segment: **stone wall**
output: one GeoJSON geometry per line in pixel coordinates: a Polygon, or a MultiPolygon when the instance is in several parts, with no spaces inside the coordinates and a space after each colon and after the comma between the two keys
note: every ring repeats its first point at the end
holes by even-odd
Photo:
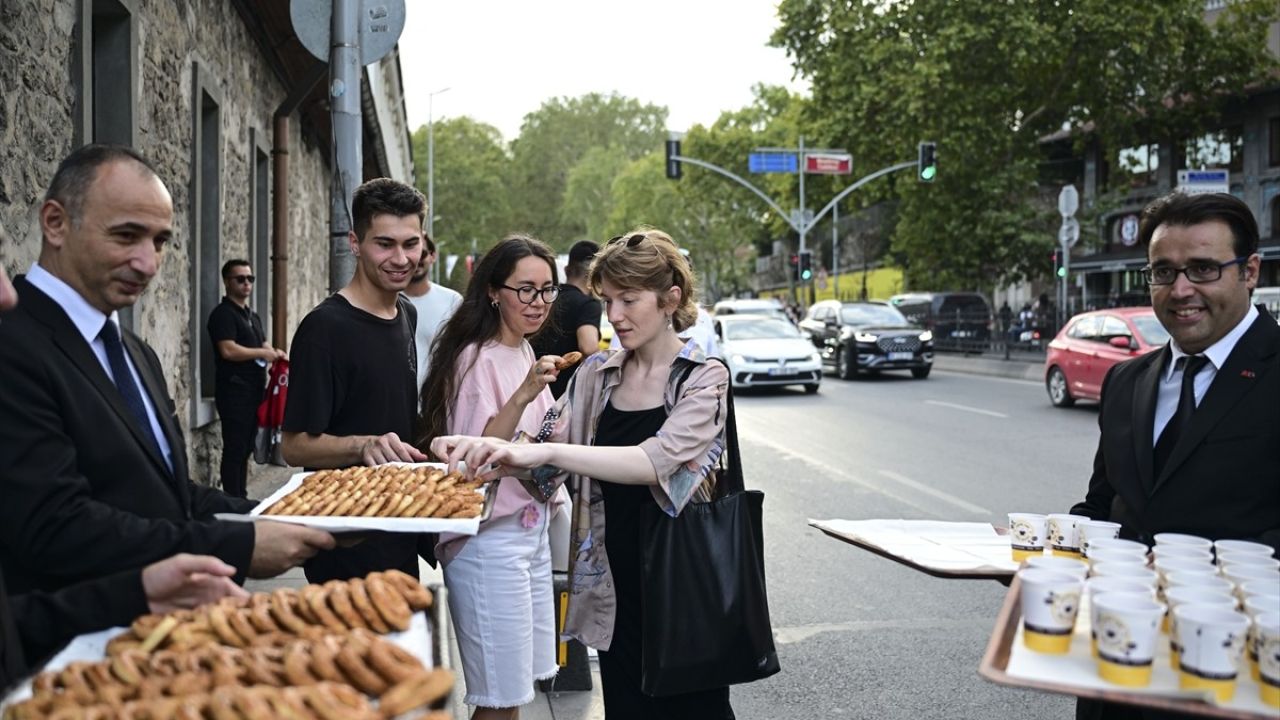
{"type": "MultiPolygon", "coordinates": [[[[197,62],[221,94],[222,169],[221,184],[221,259],[249,256],[251,128],[270,149],[273,113],[288,94],[253,41],[238,12],[225,0],[133,0],[140,62],[134,69],[140,101],[134,112],[138,149],[152,159],[173,196],[175,241],[166,251],[158,274],[136,308],[135,328],[158,352],[188,437],[193,473],[198,482],[216,481],[220,442],[217,423],[190,429],[191,353],[199,339],[190,337],[190,264],[196,247],[189,207],[192,171],[194,66],[197,62]]],[[[39,254],[40,240],[34,212],[58,161],[74,147],[75,138],[73,114],[79,90],[72,71],[80,55],[74,37],[80,11],[78,0],[5,0],[0,5],[0,262],[12,273],[25,271],[39,254]]],[[[289,137],[289,335],[304,314],[327,295],[328,170],[325,155],[295,122],[289,137]]],[[[97,98],[98,102],[127,102],[127,98],[97,98]]],[[[265,279],[268,268],[254,268],[265,279]]]]}

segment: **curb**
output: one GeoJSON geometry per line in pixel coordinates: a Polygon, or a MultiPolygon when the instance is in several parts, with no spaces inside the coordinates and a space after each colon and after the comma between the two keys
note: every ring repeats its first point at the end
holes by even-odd
{"type": "Polygon", "coordinates": [[[941,353],[935,353],[933,367],[938,370],[1030,381],[1040,383],[1044,381],[1044,366],[1043,361],[1004,360],[997,357],[983,357],[952,355],[941,353]]]}

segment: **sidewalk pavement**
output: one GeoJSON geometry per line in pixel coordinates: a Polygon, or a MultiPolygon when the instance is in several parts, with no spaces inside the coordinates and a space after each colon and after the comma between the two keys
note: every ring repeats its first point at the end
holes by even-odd
{"type": "MultiPolygon", "coordinates": [[[[590,659],[593,691],[545,693],[535,687],[534,701],[520,709],[521,720],[602,720],[604,716],[598,667],[594,656],[590,659]]],[[[286,482],[298,469],[267,465],[262,466],[251,463],[248,484],[248,497],[260,499],[267,497],[286,482]]],[[[463,702],[465,688],[457,646],[453,638],[452,628],[448,628],[450,652],[446,665],[455,670],[457,678],[450,707],[456,720],[466,720],[469,716],[469,709],[463,702]]],[[[278,588],[299,588],[307,584],[303,571],[299,566],[271,579],[246,581],[245,588],[251,592],[269,592],[278,588]]],[[[443,586],[443,576],[441,570],[420,562],[420,573],[423,584],[429,586],[443,586]]]]}
{"type": "Polygon", "coordinates": [[[936,352],[934,356],[934,369],[938,370],[1033,381],[1044,382],[1044,358],[1032,356],[1014,357],[1009,360],[1005,360],[1002,353],[986,353],[978,355],[943,352],[936,352]]]}

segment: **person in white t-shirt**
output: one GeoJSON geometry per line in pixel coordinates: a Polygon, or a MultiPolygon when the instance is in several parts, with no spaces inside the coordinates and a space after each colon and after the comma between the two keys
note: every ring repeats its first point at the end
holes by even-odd
{"type": "Polygon", "coordinates": [[[403,293],[417,310],[417,323],[415,336],[417,384],[421,391],[429,366],[431,345],[438,330],[452,315],[462,300],[462,296],[452,289],[430,281],[430,271],[437,259],[437,249],[434,241],[424,235],[425,243],[424,253],[410,283],[403,293]]]}

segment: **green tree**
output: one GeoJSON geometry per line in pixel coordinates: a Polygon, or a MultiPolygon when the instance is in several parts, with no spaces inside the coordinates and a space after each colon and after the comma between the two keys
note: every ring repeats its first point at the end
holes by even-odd
{"type": "Polygon", "coordinates": [[[613,204],[612,187],[615,179],[631,162],[626,154],[612,147],[595,146],[589,149],[569,172],[562,204],[561,221],[565,227],[584,227],[582,236],[598,243],[616,234],[609,225],[609,216],[613,204]]]}
{"type": "MultiPolygon", "coordinates": [[[[661,146],[666,136],[667,109],[614,94],[591,93],[577,98],[557,98],[546,101],[539,109],[526,115],[518,138],[513,141],[509,193],[512,198],[513,208],[522,225],[538,237],[558,248],[565,249],[574,241],[588,237],[587,217],[563,206],[571,172],[592,148],[605,148],[630,162],[661,146]]],[[[580,193],[575,202],[582,201],[580,193]]]]}
{"type": "Polygon", "coordinates": [[[1120,3],[1103,0],[1027,0],[999,3],[906,0],[890,3],[850,3],[839,0],[782,0],[773,44],[786,49],[799,72],[811,81],[812,97],[804,121],[817,141],[849,148],[860,166],[874,168],[913,158],[918,140],[938,141],[939,177],[933,184],[920,184],[908,173],[868,187],[862,203],[897,195],[901,200],[892,249],[907,259],[908,280],[915,286],[970,288],[986,285],[994,277],[1018,279],[1044,269],[1057,221],[1050,194],[1037,186],[1042,137],[1066,128],[1109,149],[1152,140],[1167,142],[1191,136],[1212,120],[1223,104],[1276,65],[1265,49],[1267,28],[1278,12],[1274,0],[1237,0],[1211,24],[1205,23],[1203,0],[1120,3]]]}
{"type": "MultiPolygon", "coordinates": [[[[434,133],[435,208],[429,209],[435,216],[433,229],[442,257],[447,254],[464,254],[470,251],[473,241],[482,249],[490,246],[514,228],[509,190],[504,179],[510,162],[500,132],[495,128],[467,117],[458,117],[436,122],[434,133]]],[[[417,171],[416,186],[426,195],[428,182],[427,172],[428,128],[422,125],[412,137],[414,161],[417,171]]]]}

